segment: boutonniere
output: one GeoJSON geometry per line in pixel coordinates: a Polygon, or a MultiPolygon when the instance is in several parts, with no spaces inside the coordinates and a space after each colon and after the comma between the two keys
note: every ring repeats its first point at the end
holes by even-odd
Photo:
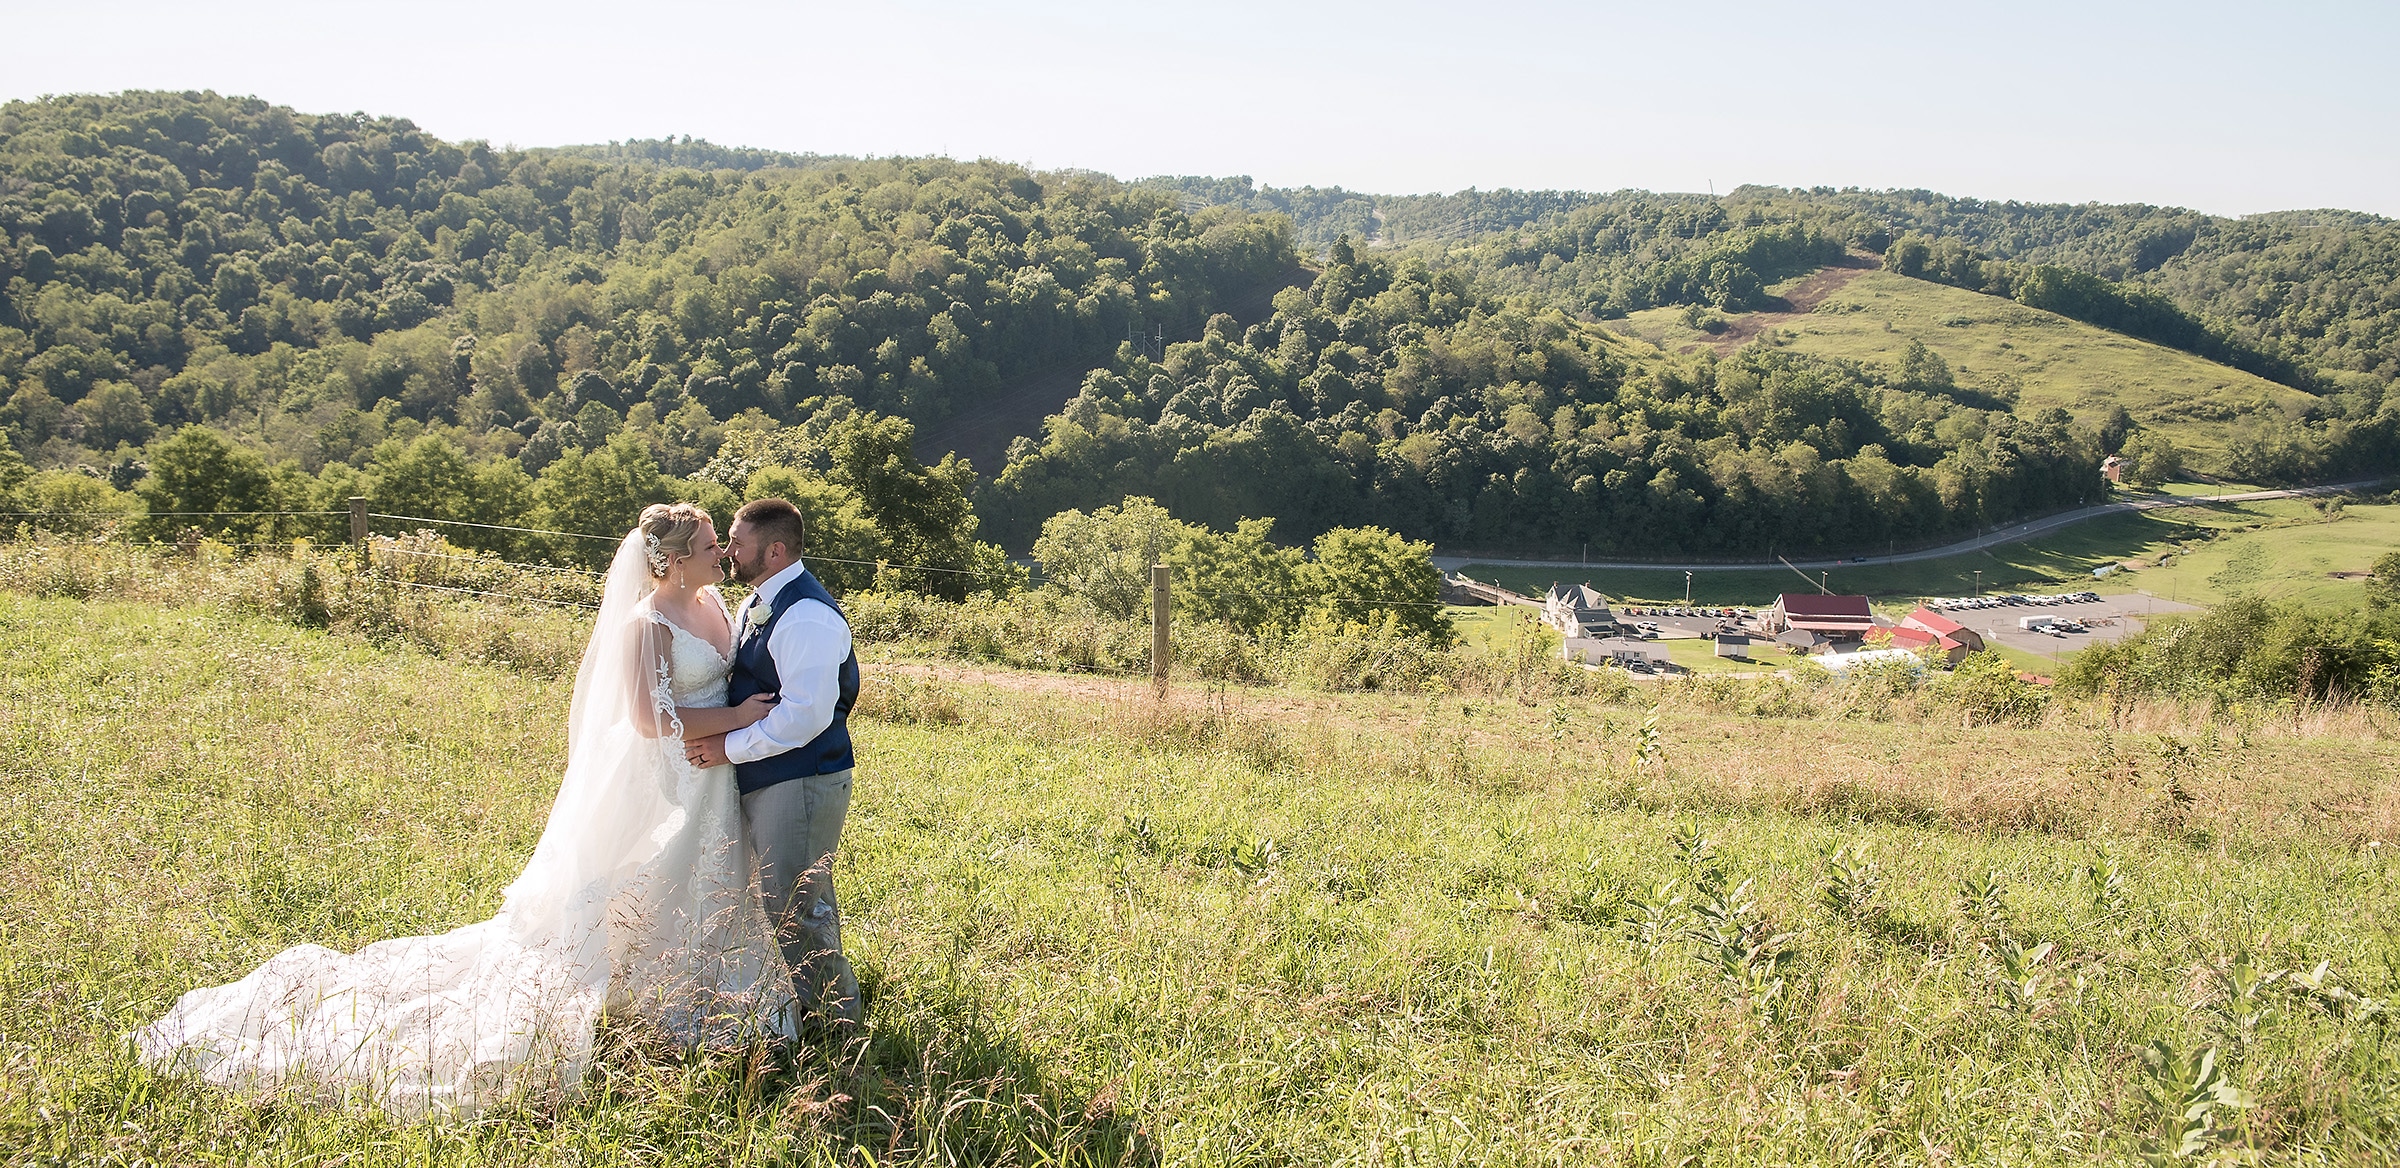
{"type": "Polygon", "coordinates": [[[769,607],[761,602],[750,605],[745,620],[746,632],[755,633],[764,627],[772,615],[769,607]]]}

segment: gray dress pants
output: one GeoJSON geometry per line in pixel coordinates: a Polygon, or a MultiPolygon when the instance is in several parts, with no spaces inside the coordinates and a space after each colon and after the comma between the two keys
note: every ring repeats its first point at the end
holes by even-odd
{"type": "Polygon", "coordinates": [[[840,916],[831,869],[850,798],[853,771],[795,778],[743,795],[741,801],[748,839],[760,870],[765,906],[793,978],[797,1003],[802,1015],[852,1022],[861,1021],[860,990],[840,945],[840,916]]]}

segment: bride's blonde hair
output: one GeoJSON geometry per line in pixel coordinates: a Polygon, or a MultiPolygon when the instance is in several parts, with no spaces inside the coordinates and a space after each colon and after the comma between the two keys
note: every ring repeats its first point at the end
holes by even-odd
{"type": "Polygon", "coordinates": [[[712,522],[705,509],[689,503],[663,503],[650,505],[642,512],[637,527],[644,534],[651,575],[664,579],[675,557],[687,557],[692,554],[694,540],[702,524],[712,522]]]}

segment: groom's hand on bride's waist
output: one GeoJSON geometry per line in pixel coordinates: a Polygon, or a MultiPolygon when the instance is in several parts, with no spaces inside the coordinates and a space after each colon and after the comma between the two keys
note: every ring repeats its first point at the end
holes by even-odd
{"type": "Polygon", "coordinates": [[[686,758],[695,766],[704,767],[722,765],[728,762],[725,744],[726,734],[721,733],[685,741],[686,758]]]}

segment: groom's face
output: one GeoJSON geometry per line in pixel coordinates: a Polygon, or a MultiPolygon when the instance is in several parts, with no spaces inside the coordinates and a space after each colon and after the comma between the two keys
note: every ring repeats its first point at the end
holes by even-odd
{"type": "Polygon", "coordinates": [[[729,528],[725,554],[732,564],[732,573],[736,581],[745,584],[755,584],[767,575],[765,562],[767,549],[758,541],[756,532],[748,523],[738,520],[729,528]]]}

